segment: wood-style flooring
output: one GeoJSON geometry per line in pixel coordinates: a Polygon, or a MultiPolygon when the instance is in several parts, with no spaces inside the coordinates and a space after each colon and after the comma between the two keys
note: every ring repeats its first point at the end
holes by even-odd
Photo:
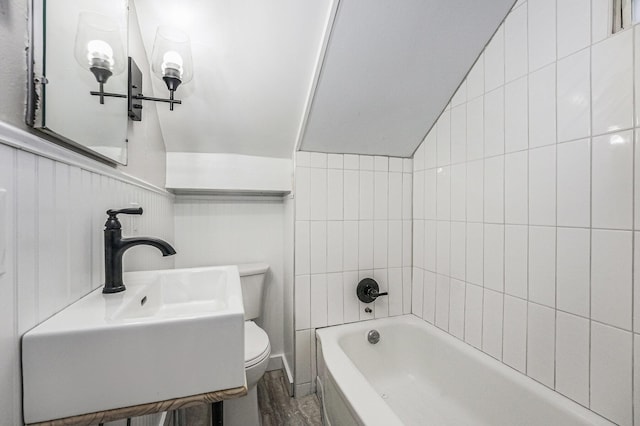
{"type": "MultiPolygon", "coordinates": [[[[275,370],[266,373],[258,384],[258,401],[263,426],[322,426],[320,405],[316,394],[298,398],[290,398],[287,389],[289,385],[282,370],[275,370]]],[[[211,417],[210,405],[201,405],[185,409],[181,412],[182,424],[189,426],[207,426],[211,425],[210,415],[211,417]]],[[[172,425],[171,420],[167,424],[172,425]]]]}

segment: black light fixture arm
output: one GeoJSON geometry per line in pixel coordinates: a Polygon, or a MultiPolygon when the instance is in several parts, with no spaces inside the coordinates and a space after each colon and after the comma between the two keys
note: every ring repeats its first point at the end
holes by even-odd
{"type": "Polygon", "coordinates": [[[182,101],[174,98],[175,91],[181,83],[180,79],[173,77],[164,77],[163,79],[169,90],[170,94],[170,98],[162,98],[145,96],[141,93],[142,81],[142,73],[133,59],[129,56],[128,77],[128,93],[124,94],[105,92],[104,87],[105,78],[99,78],[97,75],[96,78],[99,83],[99,91],[90,91],[91,96],[100,96],[100,104],[104,104],[104,97],[125,98],[129,98],[129,117],[134,121],[141,121],[141,113],[142,105],[140,101],[144,100],[149,101],[168,103],[172,112],[174,109],[174,104],[182,104],[182,101]]]}

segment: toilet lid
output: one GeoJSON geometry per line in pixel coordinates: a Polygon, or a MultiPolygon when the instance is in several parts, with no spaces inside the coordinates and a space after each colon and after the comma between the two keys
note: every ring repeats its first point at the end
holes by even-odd
{"type": "Polygon", "coordinates": [[[263,330],[252,321],[245,321],[245,367],[254,365],[262,360],[270,354],[270,345],[268,336],[264,330],[263,330]]]}

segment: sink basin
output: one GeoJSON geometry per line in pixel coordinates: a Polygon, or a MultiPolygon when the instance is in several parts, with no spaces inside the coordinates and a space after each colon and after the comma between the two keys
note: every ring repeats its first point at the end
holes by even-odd
{"type": "Polygon", "coordinates": [[[104,295],[99,288],[26,333],[22,340],[24,423],[32,423],[183,397],[244,386],[244,315],[239,274],[236,266],[226,266],[124,273],[127,291],[104,295]]]}

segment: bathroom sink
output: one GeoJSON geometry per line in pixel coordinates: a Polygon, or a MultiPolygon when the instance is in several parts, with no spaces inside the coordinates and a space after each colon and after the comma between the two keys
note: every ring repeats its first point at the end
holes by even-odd
{"type": "Polygon", "coordinates": [[[244,315],[240,281],[237,266],[227,266],[124,273],[127,291],[104,295],[99,288],[26,333],[22,341],[24,404],[25,423],[32,423],[161,401],[245,386],[244,363],[244,315]]]}

